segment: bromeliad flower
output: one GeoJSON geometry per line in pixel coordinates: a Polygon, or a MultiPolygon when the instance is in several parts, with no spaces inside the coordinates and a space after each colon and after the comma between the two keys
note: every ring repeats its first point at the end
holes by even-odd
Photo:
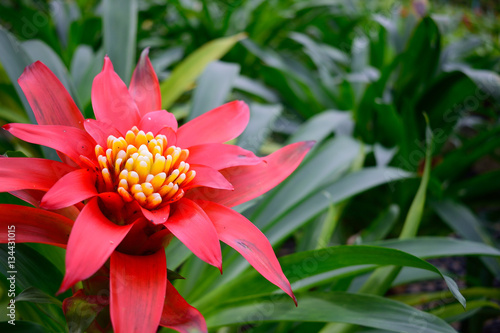
{"type": "MultiPolygon", "coordinates": [[[[17,242],[40,242],[66,247],[66,272],[60,288],[61,293],[82,280],[93,281],[98,271],[109,271],[110,310],[111,322],[116,332],[154,332],[159,324],[185,332],[190,327],[206,330],[203,317],[182,298],[168,281],[164,248],[174,235],[202,260],[222,270],[220,240],[237,250],[266,278],[295,299],[289,284],[266,237],[247,219],[230,208],[255,198],[280,183],[297,167],[311,146],[311,142],[301,142],[289,145],[263,159],[237,146],[223,143],[236,138],[245,128],[250,117],[246,103],[235,101],[221,106],[179,127],[174,115],[162,109],[158,80],[145,50],[141,56],[128,89],[114,71],[110,60],[106,56],[102,72],[94,80],[92,90],[92,104],[96,119],[85,119],[64,87],[50,70],[38,61],[25,70],[19,81],[39,124],[8,124],[3,128],[20,139],[55,149],[62,162],[33,158],[0,158],[0,191],[9,192],[32,204],[35,208],[0,204],[1,223],[0,241],[6,242],[5,225],[15,225],[17,242]]],[[[92,291],[92,283],[84,283],[85,295],[92,291]]]]}

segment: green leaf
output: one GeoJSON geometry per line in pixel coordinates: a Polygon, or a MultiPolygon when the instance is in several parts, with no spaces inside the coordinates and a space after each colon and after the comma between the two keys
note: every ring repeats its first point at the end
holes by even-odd
{"type": "MultiPolygon", "coordinates": [[[[412,174],[400,169],[392,168],[365,168],[360,171],[352,173],[336,181],[300,202],[264,229],[264,233],[268,238],[271,244],[275,246],[289,236],[296,230],[327,209],[330,205],[338,203],[355,195],[378,185],[410,177],[412,174]]],[[[213,275],[205,279],[197,288],[198,292],[206,294],[217,286],[225,284],[234,279],[246,269],[249,265],[247,261],[240,257],[236,257],[234,261],[230,263],[225,259],[225,273],[222,277],[213,275]]]]}
{"type": "Polygon", "coordinates": [[[427,144],[426,149],[426,154],[424,170],[420,184],[414,199],[410,207],[399,238],[402,239],[416,237],[419,226],[422,218],[426,197],[427,188],[430,176],[432,155],[432,134],[427,116],[426,117],[427,124],[426,131],[427,144]]]}
{"type": "MultiPolygon", "coordinates": [[[[454,202],[450,200],[446,200],[438,202],[433,202],[432,206],[436,212],[446,224],[461,236],[466,239],[487,244],[496,248],[496,245],[490,234],[486,231],[475,215],[465,206],[459,203],[454,202]]],[[[500,274],[500,265],[499,261],[492,258],[484,258],[483,261],[490,270],[496,276],[500,274]]]]}
{"type": "Polygon", "coordinates": [[[169,269],[167,269],[167,276],[169,281],[172,281],[180,279],[186,279],[178,273],[169,269]]]}
{"type": "MultiPolygon", "coordinates": [[[[49,261],[25,244],[16,244],[15,253],[16,285],[22,289],[30,287],[35,287],[50,294],[55,294],[59,287],[63,277],[62,273],[49,261]]],[[[8,262],[8,248],[7,244],[0,244],[0,271],[5,277],[10,277],[8,262]]],[[[57,298],[62,299],[70,293],[68,291],[57,298]]]]}
{"type": "Polygon", "coordinates": [[[272,245],[276,244],[283,240],[294,231],[312,218],[328,208],[329,205],[340,202],[362,192],[379,185],[407,178],[413,175],[400,169],[392,168],[373,168],[369,167],[349,174],[315,193],[295,206],[277,219],[265,232],[272,245]]]}
{"type": "Polygon", "coordinates": [[[243,148],[251,151],[255,153],[258,153],[262,145],[272,132],[273,124],[283,110],[283,106],[279,104],[273,105],[266,105],[255,103],[250,104],[250,111],[251,113],[249,122],[243,133],[238,138],[237,144],[243,148]]]}
{"type": "Polygon", "coordinates": [[[169,78],[160,84],[162,99],[162,104],[163,108],[168,109],[177,99],[180,95],[190,88],[200,74],[202,73],[209,63],[220,58],[224,55],[240,40],[247,36],[244,34],[238,34],[233,36],[221,38],[208,42],[191,54],[178,65],[175,68],[169,78]]]}
{"type": "Polygon", "coordinates": [[[400,93],[401,98],[409,98],[418,94],[422,87],[433,78],[440,58],[441,40],[441,34],[435,22],[429,17],[423,18],[415,29],[411,38],[401,59],[399,75],[394,85],[400,93]]]}
{"type": "Polygon", "coordinates": [[[325,184],[328,184],[337,179],[348,170],[357,156],[360,148],[359,143],[349,137],[344,136],[340,136],[326,142],[322,147],[317,149],[314,154],[301,164],[301,166],[276,189],[269,196],[257,213],[253,215],[252,220],[258,227],[264,227],[280,215],[309,196],[316,191],[320,190],[325,184]]]}
{"type": "Polygon", "coordinates": [[[258,97],[264,100],[269,103],[277,103],[279,100],[278,96],[270,89],[260,82],[245,76],[240,75],[236,77],[233,83],[233,88],[258,97]]]}
{"type": "Polygon", "coordinates": [[[370,245],[397,249],[422,258],[431,258],[453,256],[500,256],[500,250],[482,243],[459,239],[440,237],[416,237],[418,238],[405,239],[403,240],[399,239],[379,241],[369,244],[370,245]]]}
{"type": "Polygon", "coordinates": [[[137,0],[104,0],[103,5],[103,28],[104,50],[109,57],[113,64],[115,72],[128,84],[130,80],[135,59],[138,9],[137,0]]]}
{"type": "Polygon", "coordinates": [[[36,120],[32,110],[17,81],[17,80],[23,72],[25,68],[32,63],[31,59],[21,46],[14,36],[13,36],[2,27],[0,25],[0,62],[7,73],[11,82],[15,88],[20,99],[26,111],[31,123],[36,124],[36,120]]]}
{"type": "Polygon", "coordinates": [[[474,96],[478,99],[483,100],[491,96],[497,103],[500,102],[500,75],[493,71],[487,70],[475,69],[467,67],[458,67],[459,71],[460,70],[472,80],[482,91],[475,91],[474,96]]]}
{"type": "Polygon", "coordinates": [[[207,316],[207,327],[212,328],[228,325],[259,323],[273,321],[280,321],[331,322],[348,323],[387,330],[393,332],[421,333],[423,328],[430,332],[456,333],[454,329],[439,318],[406,305],[402,303],[375,296],[355,294],[340,292],[311,292],[298,296],[299,307],[295,308],[292,301],[277,295],[254,298],[228,303],[207,316]]]}
{"type": "Polygon", "coordinates": [[[452,304],[444,305],[430,311],[429,313],[433,314],[441,318],[450,323],[460,321],[465,319],[477,313],[481,308],[488,307],[495,309],[497,313],[500,313],[500,306],[496,303],[491,301],[483,300],[475,300],[468,302],[468,306],[466,311],[457,304],[452,304]]]}
{"type": "Polygon", "coordinates": [[[100,72],[103,64],[104,54],[104,50],[101,49],[94,53],[91,47],[84,45],[79,45],[74,54],[71,63],[71,75],[73,79],[79,99],[84,107],[88,105],[91,99],[91,90],[94,77],[100,72]]]}
{"type": "Polygon", "coordinates": [[[199,116],[204,113],[224,104],[229,93],[230,93],[235,79],[239,73],[240,67],[238,64],[228,63],[217,61],[209,64],[204,71],[202,75],[198,78],[196,87],[193,94],[192,105],[188,120],[191,120],[199,116]]]}
{"type": "Polygon", "coordinates": [[[34,287],[28,287],[15,297],[15,301],[26,301],[36,303],[48,303],[57,305],[62,308],[62,302],[56,298],[34,287]]]}
{"type": "MultiPolygon", "coordinates": [[[[437,291],[439,292],[427,292],[407,294],[401,294],[390,296],[390,298],[404,303],[413,306],[419,305],[427,303],[438,300],[443,300],[447,298],[453,298],[452,294],[449,292],[437,291]]],[[[497,288],[492,288],[472,287],[474,288],[462,289],[461,291],[462,295],[467,298],[476,297],[482,297],[496,299],[500,299],[500,290],[497,288]]],[[[470,303],[475,301],[468,301],[468,309],[472,308],[471,307],[470,303]]],[[[458,308],[463,312],[463,307],[458,308]]]]}
{"type": "Polygon", "coordinates": [[[32,322],[24,321],[20,321],[16,320],[14,325],[10,324],[7,322],[0,322],[0,331],[4,332],[15,333],[45,333],[49,332],[47,329],[40,325],[32,322]]]}
{"type": "Polygon", "coordinates": [[[28,157],[27,155],[20,151],[7,151],[4,155],[8,157],[28,157]]]}
{"type": "MultiPolygon", "coordinates": [[[[352,122],[350,113],[342,111],[327,110],[312,117],[302,124],[300,128],[291,136],[287,142],[287,144],[293,143],[301,141],[312,140],[319,142],[323,141],[327,137],[332,133],[347,129],[352,126],[352,122]]],[[[350,131],[347,131],[342,134],[350,135],[350,131]]]]}
{"type": "Polygon", "coordinates": [[[24,113],[16,112],[8,108],[6,108],[2,106],[0,106],[0,118],[5,120],[8,122],[25,123],[29,123],[29,119],[26,117],[24,113]]]}
{"type": "Polygon", "coordinates": [[[386,237],[393,227],[397,220],[399,216],[400,212],[399,206],[392,204],[378,216],[378,218],[374,221],[356,238],[355,243],[358,244],[367,243],[375,241],[380,240],[386,237]]]}
{"type": "MultiPolygon", "coordinates": [[[[345,267],[361,265],[374,265],[385,266],[389,265],[411,267],[423,269],[437,273],[445,280],[450,290],[456,298],[465,308],[465,300],[461,294],[455,282],[451,279],[445,276],[435,267],[429,263],[419,258],[407,253],[393,249],[362,245],[358,246],[353,245],[351,246],[339,246],[316,250],[300,252],[279,259],[283,270],[287,276],[294,289],[302,289],[301,284],[305,278],[315,276],[345,267]]],[[[249,291],[258,290],[263,293],[266,290],[273,290],[275,287],[262,288],[260,279],[257,278],[252,281],[244,283],[240,281],[234,283],[245,286],[245,290],[249,291]]],[[[230,297],[234,297],[237,295],[233,290],[230,297]]]]}

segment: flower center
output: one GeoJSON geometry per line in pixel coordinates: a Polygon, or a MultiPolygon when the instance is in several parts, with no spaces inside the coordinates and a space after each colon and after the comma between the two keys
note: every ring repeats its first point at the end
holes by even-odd
{"type": "Polygon", "coordinates": [[[185,192],[183,188],[194,179],[196,172],[189,169],[190,165],[185,162],[189,154],[189,150],[169,145],[166,136],[160,134],[155,137],[151,132],[146,133],[135,126],[127,132],[125,138],[121,137],[117,138],[112,135],[108,137],[106,150],[98,144],[94,149],[101,169],[103,185],[106,191],[117,191],[127,203],[136,200],[143,208],[153,209],[164,203],[171,203],[181,198],[185,192]]]}

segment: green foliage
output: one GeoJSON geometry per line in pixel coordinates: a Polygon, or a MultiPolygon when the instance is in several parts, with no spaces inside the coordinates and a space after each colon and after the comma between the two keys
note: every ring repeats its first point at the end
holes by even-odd
{"type": "MultiPolygon", "coordinates": [[[[380,1],[262,1],[258,0],[218,1],[54,1],[48,3],[32,1],[7,1],[0,4],[0,125],[10,122],[36,122],[32,111],[16,81],[26,66],[40,59],[58,76],[85,115],[92,118],[91,92],[92,80],[101,69],[104,55],[108,53],[118,74],[128,83],[139,53],[149,46],[151,60],[160,80],[163,106],[174,113],[180,122],[190,120],[229,100],[242,99],[250,105],[251,123],[235,143],[262,156],[294,141],[315,140],[316,144],[296,172],[269,193],[235,208],[257,225],[270,240],[298,298],[298,309],[273,285],[257,274],[241,256],[223,245],[224,275],[197,259],[184,245],[174,239],[166,249],[170,278],[183,297],[205,314],[210,331],[236,332],[241,326],[248,332],[347,332],[408,331],[456,332],[449,323],[456,322],[472,332],[480,332],[488,318],[498,316],[499,291],[492,286],[500,273],[498,229],[500,186],[500,122],[500,52],[498,12],[474,13],[466,7],[435,5],[422,16],[408,2],[380,1]],[[447,259],[464,256],[464,273],[459,277],[425,260],[434,258],[447,259]],[[415,292],[400,283],[444,280],[449,289],[415,292]],[[436,300],[447,303],[436,308],[436,300]]],[[[20,317],[15,332],[56,332],[66,329],[60,303],[70,292],[54,297],[64,273],[64,250],[44,245],[16,245],[18,267],[17,284],[20,317]]],[[[0,152],[19,151],[31,157],[57,158],[54,151],[26,145],[0,131],[0,152]]],[[[5,245],[0,254],[1,274],[8,278],[5,245]]],[[[13,195],[1,193],[0,203],[20,203],[13,195]]],[[[71,319],[85,327],[93,318],[79,317],[76,311],[71,319]]],[[[2,279],[0,303],[4,309],[6,281],[2,279]]],[[[13,328],[0,322],[1,331],[13,328]]]]}

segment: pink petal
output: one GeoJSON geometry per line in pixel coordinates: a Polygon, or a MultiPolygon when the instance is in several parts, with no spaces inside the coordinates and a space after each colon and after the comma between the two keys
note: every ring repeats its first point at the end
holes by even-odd
{"type": "Polygon", "coordinates": [[[164,225],[185,245],[197,256],[204,261],[222,270],[222,259],[220,245],[216,230],[206,214],[197,204],[190,200],[183,198],[176,202],[175,207],[172,211],[170,217],[164,225]]]}
{"type": "Polygon", "coordinates": [[[111,135],[118,137],[124,136],[118,130],[111,125],[103,122],[92,119],[87,119],[84,123],[85,130],[90,134],[96,142],[98,144],[105,149],[107,149],[107,138],[111,135]]]}
{"type": "Polygon", "coordinates": [[[133,224],[122,226],[117,225],[107,219],[102,213],[98,205],[98,198],[93,198],[85,206],[75,222],[69,238],[66,254],[66,273],[64,279],[60,288],[59,293],[63,292],[80,280],[86,279],[92,275],[103,265],[131,228],[133,224]]]}
{"type": "Polygon", "coordinates": [[[19,191],[14,191],[8,192],[12,195],[34,206],[35,207],[39,208],[42,198],[45,194],[46,193],[45,191],[37,190],[17,190],[19,191]]]}
{"type": "Polygon", "coordinates": [[[309,150],[313,146],[314,142],[310,141],[296,143],[286,146],[263,159],[263,162],[257,165],[247,166],[241,166],[224,169],[220,171],[225,177],[234,187],[234,191],[213,190],[208,193],[202,188],[194,189],[187,193],[186,197],[216,202],[230,207],[235,206],[250,200],[266,192],[276,186],[292,173],[298,166],[309,150]]]}
{"type": "Polygon", "coordinates": [[[87,132],[73,127],[54,125],[44,125],[22,124],[13,123],[2,126],[13,135],[25,141],[36,144],[47,146],[63,153],[76,163],[81,164],[79,156],[82,155],[92,160],[96,160],[95,153],[95,141],[87,132]]]}
{"type": "Polygon", "coordinates": [[[182,333],[207,332],[207,326],[204,318],[198,310],[187,303],[181,295],[177,291],[173,285],[167,279],[167,288],[164,306],[161,318],[160,325],[166,327],[170,328],[182,333]]]}
{"type": "Polygon", "coordinates": [[[160,88],[157,76],[148,56],[149,48],[145,48],[142,53],[132,76],[129,89],[130,94],[134,100],[138,107],[141,115],[145,115],[149,112],[159,110],[161,109],[161,97],[160,88]]]}
{"type": "Polygon", "coordinates": [[[217,143],[205,144],[189,147],[189,156],[187,162],[190,164],[200,164],[208,166],[214,169],[219,170],[230,167],[245,165],[255,165],[260,163],[262,159],[254,155],[252,152],[235,145],[217,143]]]}
{"type": "Polygon", "coordinates": [[[63,176],[46,194],[43,198],[41,203],[41,207],[48,210],[54,210],[68,207],[85,200],[98,194],[95,186],[96,178],[94,171],[91,171],[87,169],[78,169],[63,176]]]}
{"type": "Polygon", "coordinates": [[[166,205],[166,206],[157,209],[151,210],[151,211],[147,209],[142,207],[143,206],[140,207],[145,218],[152,223],[156,225],[165,223],[168,219],[170,212],[170,205],[166,205]]]}
{"type": "Polygon", "coordinates": [[[70,232],[73,225],[73,221],[63,216],[53,212],[49,212],[41,209],[15,205],[5,204],[0,204],[0,244],[9,242],[8,231],[15,233],[15,243],[21,243],[28,242],[49,244],[61,247],[66,247],[70,232]]]}
{"type": "Polygon", "coordinates": [[[7,192],[28,189],[42,190],[47,191],[63,176],[76,169],[60,162],[37,158],[8,158],[0,157],[0,192],[7,192]]]}
{"type": "Polygon", "coordinates": [[[113,326],[115,332],[125,333],[129,332],[133,333],[138,332],[151,333],[156,332],[159,325],[165,297],[167,274],[165,252],[162,248],[161,250],[151,255],[143,256],[135,256],[114,252],[111,257],[110,264],[110,271],[111,275],[110,284],[110,313],[113,326]]]}
{"type": "Polygon", "coordinates": [[[39,125],[59,125],[70,126],[83,129],[83,125],[84,117],[65,88],[56,76],[52,73],[50,69],[41,62],[37,61],[25,69],[18,82],[24,93],[33,111],[39,125]]]}
{"type": "Polygon", "coordinates": [[[164,127],[169,127],[176,131],[178,126],[175,116],[171,113],[170,113],[165,110],[156,111],[150,112],[143,116],[138,127],[145,132],[151,132],[155,135],[161,131],[164,127]]]}
{"type": "Polygon", "coordinates": [[[121,133],[125,133],[140,121],[139,111],[134,101],[130,95],[126,86],[114,71],[110,59],[106,56],[104,60],[104,64],[102,72],[96,76],[93,82],[91,97],[93,109],[97,120],[104,122],[117,128],[121,133]]]}
{"type": "Polygon", "coordinates": [[[192,120],[180,127],[177,133],[177,141],[180,148],[188,148],[195,145],[209,143],[223,143],[237,137],[242,133],[249,121],[249,110],[247,105],[242,101],[233,101],[210,111],[192,120]]]}
{"type": "Polygon", "coordinates": [[[234,190],[233,185],[218,171],[208,166],[192,164],[190,167],[190,170],[195,170],[196,174],[195,178],[186,186],[186,189],[197,187],[206,187],[216,189],[230,190],[234,190]]]}
{"type": "Polygon", "coordinates": [[[272,247],[265,235],[251,222],[243,216],[231,209],[221,205],[207,201],[197,202],[207,214],[213,223],[221,241],[232,247],[242,255],[259,273],[286,293],[297,303],[289,282],[283,272],[272,247]]]}
{"type": "Polygon", "coordinates": [[[160,134],[165,135],[167,138],[168,144],[169,146],[174,145],[176,145],[177,139],[176,132],[170,127],[164,127],[157,133],[160,134]]]}

